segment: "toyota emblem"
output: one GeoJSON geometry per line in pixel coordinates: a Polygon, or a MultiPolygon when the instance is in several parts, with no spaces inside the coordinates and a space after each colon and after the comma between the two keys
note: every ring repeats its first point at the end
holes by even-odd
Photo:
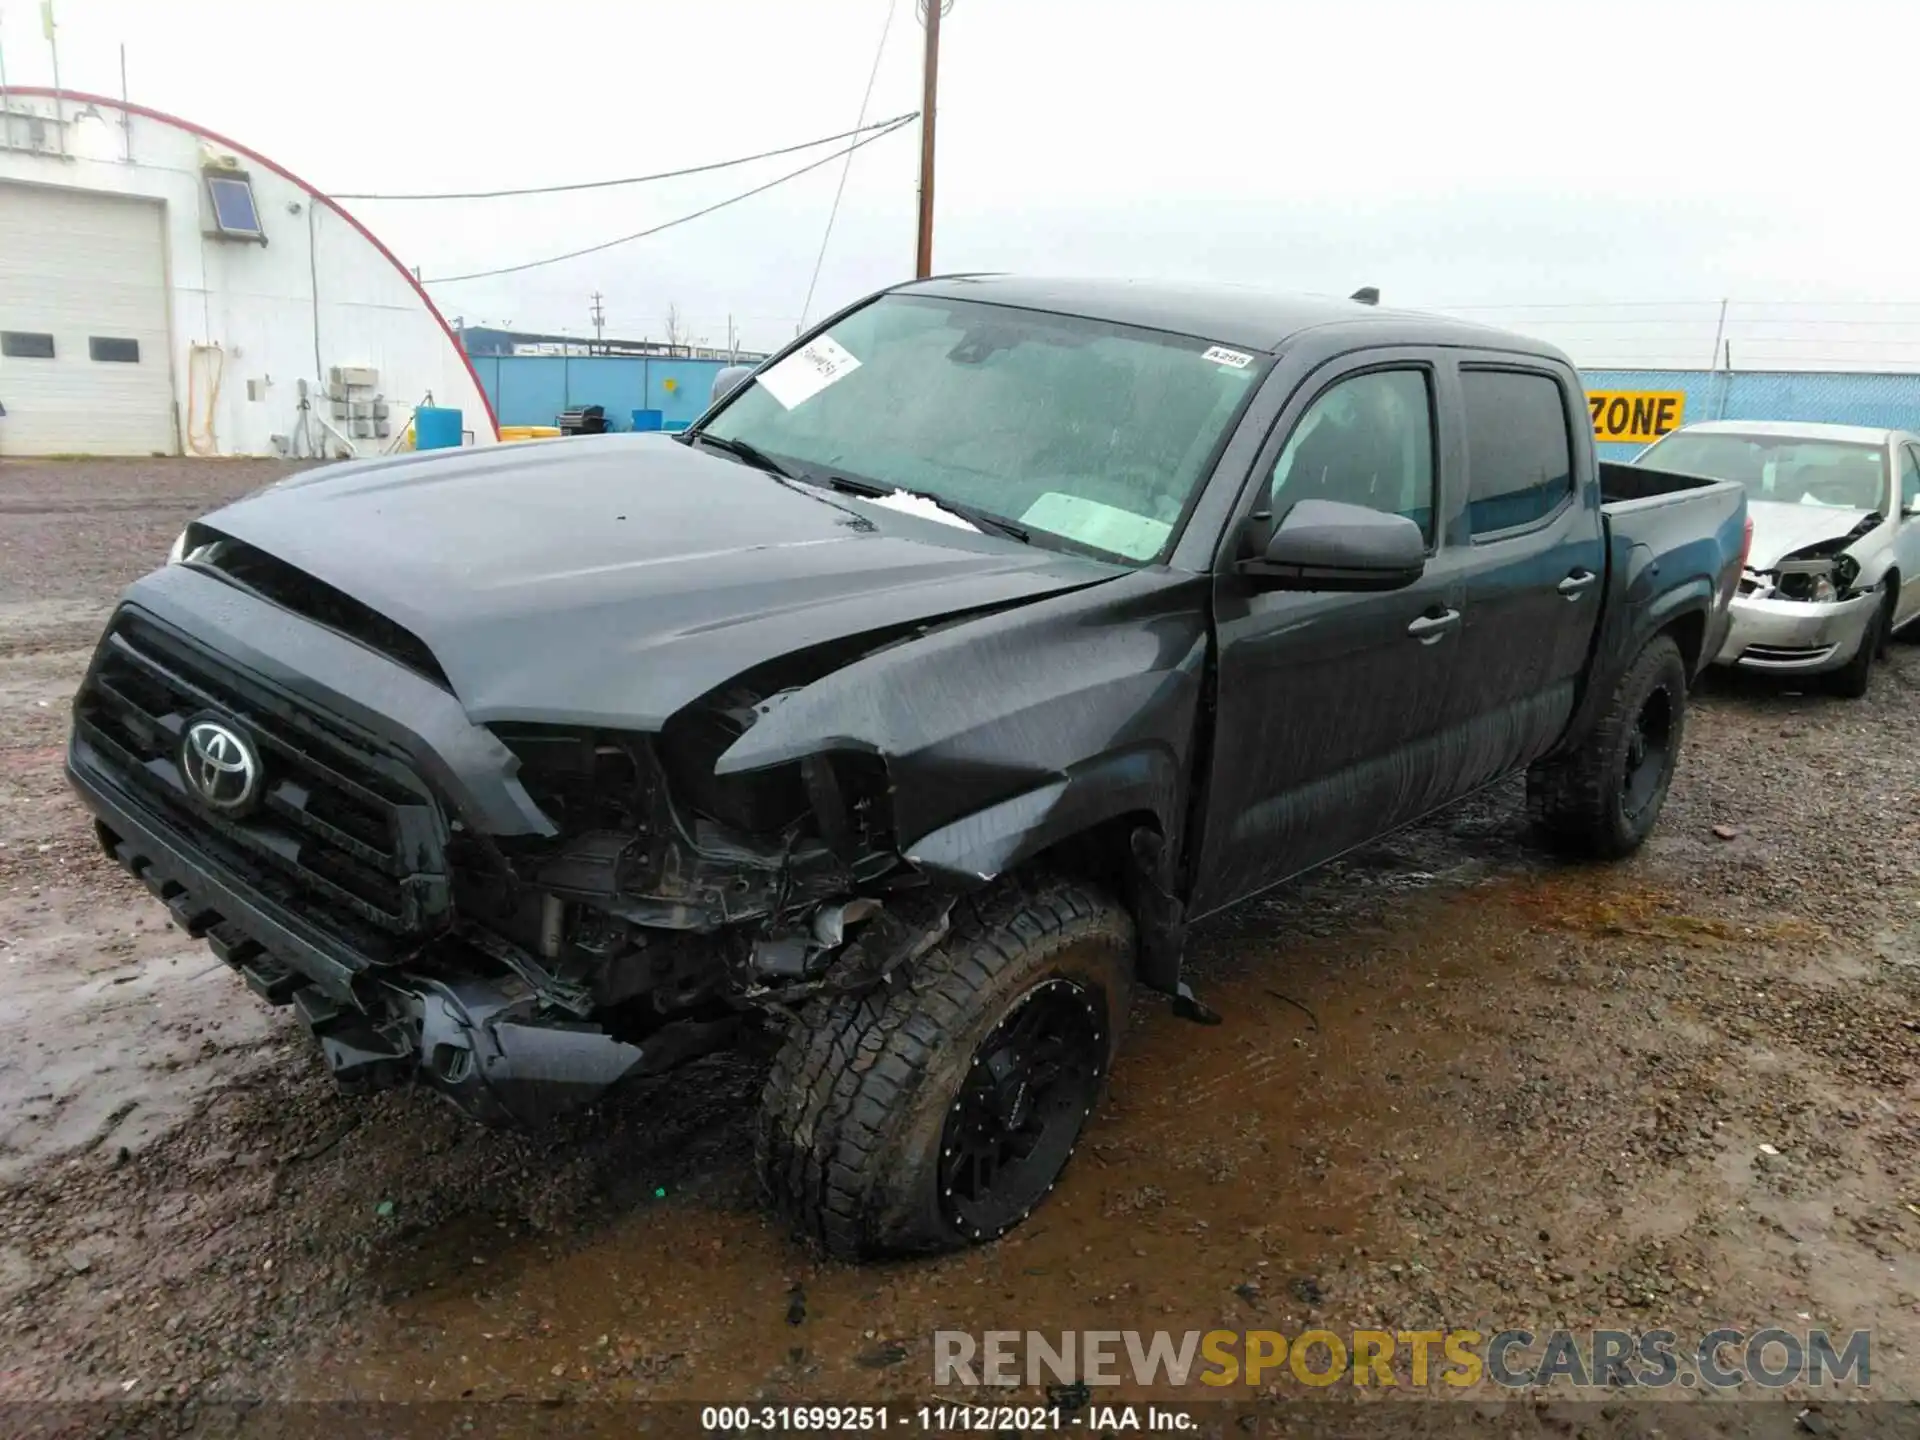
{"type": "Polygon", "coordinates": [[[219,719],[205,718],[190,723],[182,743],[180,761],[182,774],[190,791],[209,808],[230,815],[244,814],[258,798],[262,768],[256,749],[235,727],[219,719]]]}

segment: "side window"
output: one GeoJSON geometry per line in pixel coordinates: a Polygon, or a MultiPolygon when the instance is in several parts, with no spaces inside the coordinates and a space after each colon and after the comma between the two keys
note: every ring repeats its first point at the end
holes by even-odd
{"type": "Polygon", "coordinates": [[[1434,478],[1432,410],[1426,371],[1392,370],[1364,374],[1339,383],[1318,398],[1295,427],[1272,472],[1269,495],[1275,516],[1302,499],[1330,500],[1363,506],[1413,519],[1431,542],[1433,534],[1434,478]]]}
{"type": "Polygon", "coordinates": [[[1465,370],[1462,374],[1469,471],[1469,526],[1476,537],[1534,523],[1551,514],[1573,491],[1572,454],[1564,395],[1559,383],[1548,376],[1505,371],[1465,370]]]}
{"type": "Polygon", "coordinates": [[[49,359],[55,358],[54,338],[51,334],[32,332],[0,331],[0,356],[11,358],[49,359]]]}
{"type": "Polygon", "coordinates": [[[1913,445],[1905,445],[1901,451],[1901,513],[1905,514],[1911,511],[1920,499],[1920,453],[1913,445]]]}

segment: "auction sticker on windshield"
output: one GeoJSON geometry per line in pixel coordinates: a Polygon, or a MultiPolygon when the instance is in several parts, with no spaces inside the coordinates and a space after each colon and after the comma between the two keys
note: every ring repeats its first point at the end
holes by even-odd
{"type": "Polygon", "coordinates": [[[791,410],[860,367],[861,362],[831,337],[821,335],[755,378],[782,406],[791,410]]]}
{"type": "Polygon", "coordinates": [[[1587,396],[1596,441],[1602,443],[1649,443],[1682,426],[1686,399],[1685,391],[1648,392],[1628,391],[1588,391],[1587,396]]]}
{"type": "Polygon", "coordinates": [[[1203,359],[1236,369],[1244,369],[1251,364],[1254,357],[1250,354],[1215,345],[1203,352],[1203,359]]]}
{"type": "Polygon", "coordinates": [[[1147,560],[1159,552],[1171,530],[1170,524],[1083,497],[1060,492],[1046,492],[1020,518],[1021,522],[1130,559],[1147,560]]]}

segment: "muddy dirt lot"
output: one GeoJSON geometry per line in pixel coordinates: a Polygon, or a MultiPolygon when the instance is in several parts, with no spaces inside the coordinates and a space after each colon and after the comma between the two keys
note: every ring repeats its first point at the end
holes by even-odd
{"type": "Polygon", "coordinates": [[[760,1073],[748,1062],[704,1063],[534,1138],[478,1132],[421,1094],[339,1099],[289,1016],[268,1010],[98,855],[59,774],[66,705],[115,590],[159,559],[183,520],[277,472],[270,464],[13,462],[0,475],[0,1398],[927,1398],[933,1330],[1432,1328],[1872,1328],[1874,1393],[1912,1399],[1920,1384],[1920,646],[1900,645],[1863,703],[1715,682],[1696,701],[1677,784],[1654,842],[1618,868],[1559,868],[1528,851],[1515,793],[1503,790],[1209,926],[1194,939],[1194,980],[1226,1022],[1202,1029],[1142,1000],[1109,1099],[1054,1201],[1005,1243],[954,1258],[858,1270],[824,1263],[762,1214],[749,1166],[747,1126],[760,1073]]]}

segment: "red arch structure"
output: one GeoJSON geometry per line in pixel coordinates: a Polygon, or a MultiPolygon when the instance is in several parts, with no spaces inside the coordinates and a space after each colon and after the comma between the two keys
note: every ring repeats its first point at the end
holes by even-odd
{"type": "Polygon", "coordinates": [[[435,303],[414,275],[365,224],[330,196],[281,165],[248,146],[191,121],[147,106],[87,92],[38,86],[8,86],[7,94],[74,102],[159,122],[191,133],[222,148],[236,152],[304,190],[350,225],[384,257],[425,305],[470,374],[497,440],[498,422],[492,403],[464,346],[435,303]]]}

